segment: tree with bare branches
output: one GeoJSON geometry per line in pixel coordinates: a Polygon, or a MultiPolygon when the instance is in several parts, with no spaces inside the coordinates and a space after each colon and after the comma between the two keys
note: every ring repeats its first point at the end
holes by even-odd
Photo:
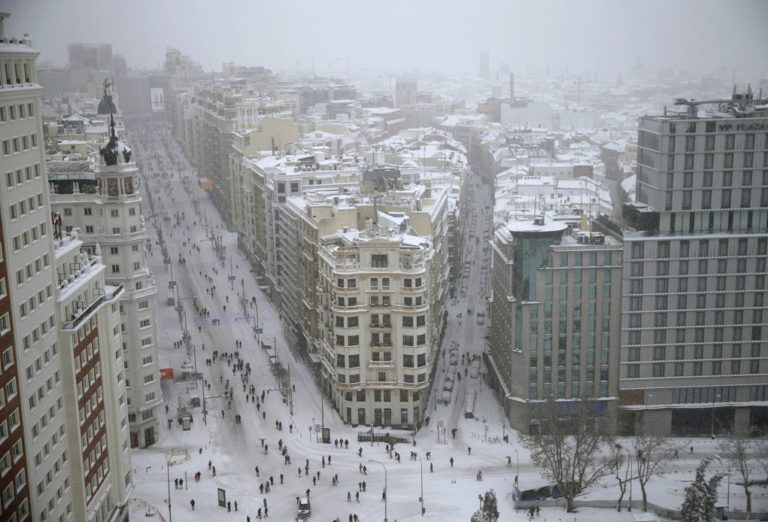
{"type": "Polygon", "coordinates": [[[614,448],[613,460],[615,476],[619,486],[619,497],[617,503],[617,511],[621,513],[623,499],[627,489],[628,484],[631,479],[631,469],[629,459],[626,459],[624,455],[622,446],[620,444],[616,444],[614,448]]]}
{"type": "Polygon", "coordinates": [[[666,465],[675,457],[684,446],[671,443],[669,439],[658,436],[641,433],[634,438],[633,446],[633,450],[636,466],[636,476],[641,489],[642,499],[642,510],[647,512],[647,484],[654,476],[662,474],[665,470],[666,465]]]}
{"type": "Polygon", "coordinates": [[[752,513],[752,493],[750,488],[758,483],[753,477],[753,472],[754,460],[757,455],[759,459],[761,439],[757,438],[751,438],[749,432],[742,430],[735,430],[730,436],[721,440],[720,444],[720,448],[722,456],[728,459],[731,467],[735,467],[738,476],[746,497],[746,513],[752,513]]]}
{"type": "Polygon", "coordinates": [[[530,450],[533,462],[541,469],[544,477],[556,484],[566,503],[567,512],[571,513],[575,511],[574,504],[575,497],[604,478],[613,474],[615,469],[614,437],[601,427],[600,418],[592,415],[589,410],[591,403],[586,400],[571,402],[558,402],[551,399],[544,405],[543,418],[537,433],[530,435],[520,435],[521,443],[530,450]]]}

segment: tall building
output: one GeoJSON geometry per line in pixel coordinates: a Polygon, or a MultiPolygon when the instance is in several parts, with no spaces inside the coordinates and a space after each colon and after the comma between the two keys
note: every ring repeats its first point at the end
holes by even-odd
{"type": "Polygon", "coordinates": [[[121,289],[104,285],[101,258],[81,251],[77,238],[60,236],[56,219],[52,224],[42,143],[42,124],[39,116],[41,87],[37,83],[35,63],[37,55],[28,39],[9,38],[3,34],[2,22],[8,15],[0,12],[0,138],[2,158],[0,221],[0,382],[0,513],[2,520],[85,520],[90,521],[127,520],[126,504],[131,477],[124,402],[125,397],[120,354],[115,352],[121,333],[114,320],[117,309],[114,299],[121,289]]]}
{"type": "Polygon", "coordinates": [[[479,59],[479,69],[478,73],[480,78],[486,79],[490,77],[490,63],[489,54],[486,52],[481,52],[479,59]]]}
{"type": "Polygon", "coordinates": [[[641,118],[638,133],[637,204],[625,206],[625,220],[631,228],[624,232],[625,249],[623,281],[621,383],[622,428],[628,432],[637,429],[663,434],[692,435],[725,433],[735,429],[754,429],[768,421],[768,332],[766,310],[766,261],[768,253],[768,119],[767,100],[755,100],[749,91],[709,107],[691,101],[686,110],[641,118]]]}
{"type": "Polygon", "coordinates": [[[99,160],[63,161],[48,161],[52,208],[61,216],[65,230],[78,229],[86,249],[94,254],[99,247],[107,269],[105,277],[108,284],[125,288],[119,299],[121,317],[122,347],[126,372],[126,384],[130,426],[130,443],[132,447],[145,447],[154,443],[157,438],[158,424],[156,409],[162,399],[159,378],[159,363],[157,355],[154,305],[154,299],[157,289],[147,261],[147,233],[142,216],[139,171],[132,157],[132,150],[116,135],[114,117],[110,115],[110,135],[101,149],[99,160]]]}
{"type": "Polygon", "coordinates": [[[590,401],[592,411],[602,418],[605,429],[614,430],[617,407],[621,296],[622,244],[613,237],[593,230],[585,223],[581,230],[570,231],[567,223],[555,221],[546,222],[542,216],[531,221],[513,221],[497,229],[492,244],[492,297],[490,301],[490,382],[499,397],[512,427],[524,433],[537,433],[544,411],[543,404],[552,399],[559,401],[564,414],[581,399],[590,401]]]}
{"type": "MultiPolygon", "coordinates": [[[[346,423],[412,428],[423,423],[426,404],[434,375],[445,319],[445,302],[448,292],[448,274],[446,237],[447,191],[420,186],[401,191],[388,191],[372,199],[356,200],[349,196],[331,196],[323,202],[315,200],[302,209],[320,226],[317,232],[317,336],[314,340],[321,363],[322,388],[346,423]]],[[[311,226],[312,220],[302,220],[302,227],[311,226]]]]}
{"type": "MultiPolygon", "coordinates": [[[[65,419],[69,458],[66,473],[70,479],[72,520],[103,521],[111,520],[128,521],[127,501],[132,481],[130,458],[128,416],[120,323],[119,301],[124,287],[105,284],[105,269],[98,249],[94,254],[86,251],[76,234],[60,234],[54,231],[55,261],[58,290],[56,294],[58,345],[62,351],[61,372],[64,391],[60,416],[65,419]]],[[[44,485],[43,476],[34,473],[38,488],[44,485]]],[[[35,455],[35,460],[44,458],[44,453],[35,455]]],[[[40,397],[29,397],[30,404],[40,397]]]]}
{"type": "Polygon", "coordinates": [[[60,400],[64,391],[61,379],[61,354],[56,337],[55,273],[53,267],[53,246],[46,183],[41,121],[39,115],[41,87],[37,83],[35,63],[38,53],[33,50],[29,40],[8,37],[2,31],[2,20],[9,15],[2,13],[0,17],[0,141],[2,145],[2,175],[0,181],[3,247],[2,255],[8,277],[2,284],[10,299],[10,307],[1,318],[4,343],[11,339],[11,351],[6,347],[2,353],[4,389],[0,390],[1,413],[0,428],[10,437],[3,442],[0,463],[4,520],[57,519],[71,511],[69,484],[65,479],[67,440],[60,400]],[[51,478],[37,488],[32,476],[51,478]],[[45,457],[38,464],[31,459],[45,449],[45,457]],[[26,398],[37,397],[39,389],[42,393],[33,407],[26,398]],[[32,370],[31,378],[24,372],[28,367],[32,370]]]}

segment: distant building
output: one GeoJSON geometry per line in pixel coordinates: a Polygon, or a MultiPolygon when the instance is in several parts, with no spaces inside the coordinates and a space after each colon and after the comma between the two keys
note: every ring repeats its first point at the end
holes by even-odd
{"type": "Polygon", "coordinates": [[[764,107],[768,101],[754,99],[749,91],[708,110],[694,103],[680,112],[641,117],[638,134],[637,204],[626,206],[625,218],[633,228],[624,231],[625,251],[624,261],[621,390],[622,430],[683,436],[730,433],[736,429],[756,430],[768,423],[768,325],[767,306],[768,212],[768,111],[764,107]]]}
{"type": "Polygon", "coordinates": [[[418,87],[417,80],[413,79],[398,78],[395,83],[394,102],[394,106],[399,108],[414,105],[417,103],[418,93],[418,87]]]}
{"type": "Polygon", "coordinates": [[[111,44],[72,43],[68,45],[68,61],[71,69],[85,69],[97,71],[112,70],[112,48],[111,44]]]}
{"type": "Polygon", "coordinates": [[[479,66],[478,73],[480,78],[485,79],[490,78],[490,60],[489,55],[486,51],[480,54],[479,61],[479,66]]]}

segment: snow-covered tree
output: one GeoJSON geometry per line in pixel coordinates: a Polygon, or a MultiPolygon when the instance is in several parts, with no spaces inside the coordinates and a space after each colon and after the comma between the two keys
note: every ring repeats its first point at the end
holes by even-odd
{"type": "Polygon", "coordinates": [[[498,522],[499,514],[497,504],[497,498],[494,490],[491,489],[482,497],[481,508],[471,516],[471,522],[498,522]]]}
{"type": "Polygon", "coordinates": [[[685,488],[685,498],[681,508],[681,514],[683,522],[714,522],[716,515],[716,505],[718,497],[717,491],[720,483],[724,475],[721,473],[716,473],[707,480],[705,476],[708,467],[712,459],[708,457],[701,461],[696,470],[696,476],[693,482],[689,486],[685,488]]]}

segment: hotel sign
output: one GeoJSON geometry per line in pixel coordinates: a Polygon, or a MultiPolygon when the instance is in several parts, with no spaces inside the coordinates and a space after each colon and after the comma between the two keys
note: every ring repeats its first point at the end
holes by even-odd
{"type": "Polygon", "coordinates": [[[719,125],[718,128],[719,131],[764,131],[768,130],[768,123],[764,122],[760,122],[758,123],[740,123],[736,124],[724,123],[719,125]]]}

